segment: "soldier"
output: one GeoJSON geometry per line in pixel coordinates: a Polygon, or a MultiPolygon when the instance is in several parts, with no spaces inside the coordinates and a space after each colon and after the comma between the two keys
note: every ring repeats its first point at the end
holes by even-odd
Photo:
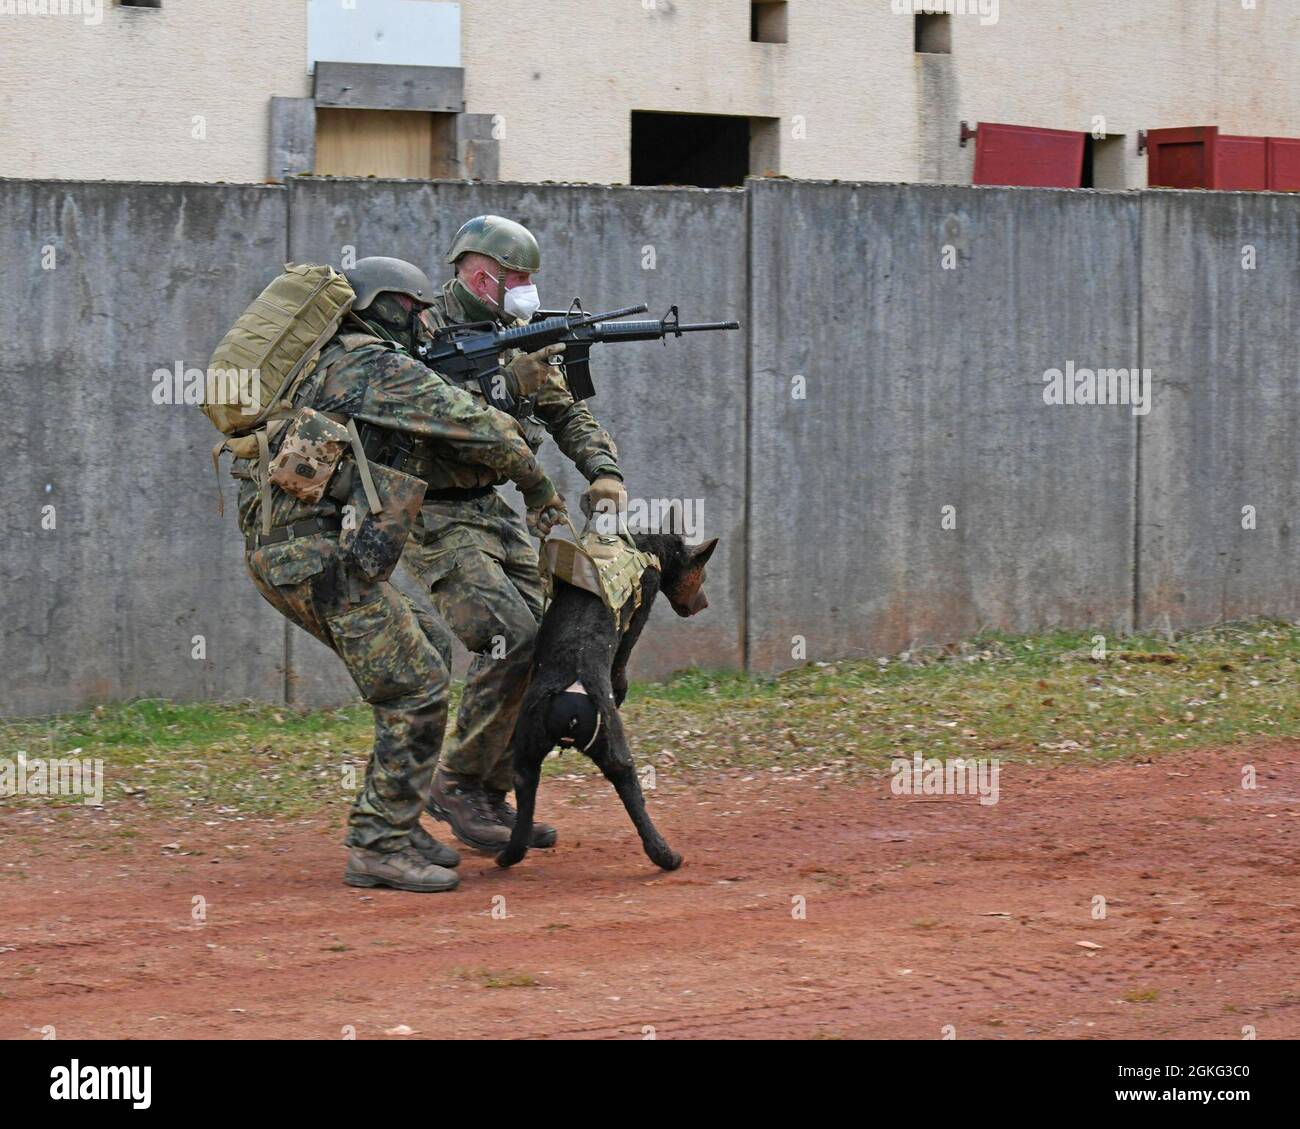
{"type": "MultiPolygon", "coordinates": [[[[246,538],[246,567],[262,595],[281,613],[329,646],[345,663],[363,698],[374,707],[376,736],[363,787],[350,812],[345,883],[426,892],[454,889],[459,856],[419,827],[447,718],[450,641],[444,629],[386,581],[374,582],[340,546],[341,503],[328,494],[313,504],[257,481],[250,459],[235,463],[240,478],[240,523],[246,538]],[[260,510],[263,496],[271,498],[271,532],[265,533],[260,510]]],[[[425,274],[413,265],[394,259],[369,258],[345,274],[357,295],[353,311],[320,354],[318,364],[294,397],[293,408],[311,407],[335,420],[353,420],[376,474],[394,444],[433,443],[438,451],[497,479],[513,480],[523,492],[531,521],[551,524],[565,506],[510,418],[481,404],[409,355],[415,318],[434,292],[425,274]]],[[[354,460],[335,474],[359,472],[354,460]]]]}
{"type": "MultiPolygon", "coordinates": [[[[496,469],[465,461],[458,452],[428,445],[400,467],[430,483],[424,505],[402,558],[404,566],[427,588],[440,615],[474,655],[454,732],[441,757],[428,803],[431,814],[449,823],[457,838],[477,850],[496,852],[507,844],[516,814],[506,798],[514,783],[507,750],[525,689],[543,602],[537,555],[524,524],[495,490],[506,480],[496,469]]],[[[532,277],[540,267],[540,250],[534,236],[522,225],[494,215],[471,219],[459,230],[446,257],[456,272],[420,319],[427,337],[444,325],[488,321],[510,326],[528,321],[540,306],[532,277]]],[[[583,403],[572,399],[559,366],[550,362],[565,348],[561,343],[531,354],[514,353],[502,357],[512,392],[531,398],[534,416],[516,421],[533,452],[549,434],[588,481],[587,506],[627,508],[616,446],[583,403]]],[[[554,827],[536,823],[531,845],[553,847],[557,837],[554,827]]],[[[467,385],[482,403],[481,392],[467,385]]]]}

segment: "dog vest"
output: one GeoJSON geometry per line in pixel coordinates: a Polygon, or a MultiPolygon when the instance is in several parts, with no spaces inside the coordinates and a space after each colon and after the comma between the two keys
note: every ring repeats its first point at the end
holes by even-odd
{"type": "Polygon", "coordinates": [[[575,537],[573,541],[549,537],[539,555],[539,571],[546,585],[548,600],[553,597],[555,581],[559,580],[599,596],[617,619],[624,606],[631,602],[631,615],[640,607],[642,595],[642,575],[647,567],[660,568],[656,555],[638,550],[624,527],[618,535],[598,533],[588,524],[580,536],[569,521],[569,528],[575,537]]]}

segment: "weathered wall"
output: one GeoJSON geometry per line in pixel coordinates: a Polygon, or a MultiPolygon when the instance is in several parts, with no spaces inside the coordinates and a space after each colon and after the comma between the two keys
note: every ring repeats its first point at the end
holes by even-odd
{"type": "Polygon", "coordinates": [[[1138,617],[1145,626],[1197,624],[1255,614],[1300,617],[1300,383],[1297,349],[1300,339],[1300,199],[1279,195],[1163,192],[1146,194],[1143,209],[1143,358],[1152,371],[1156,407],[1141,423],[1138,617]]]}
{"type": "Polygon", "coordinates": [[[1110,194],[756,182],[752,187],[753,246],[749,657],[755,670],[790,666],[802,640],[811,659],[902,649],[911,641],[956,639],[988,624],[1019,630],[1054,624],[1127,625],[1131,611],[1134,417],[1121,407],[1052,407],[1043,402],[1041,373],[1066,363],[1127,365],[1138,354],[1138,196],[1110,194]]]}
{"type": "MultiPolygon", "coordinates": [[[[690,664],[773,670],[807,659],[894,651],[913,642],[955,639],[984,625],[1022,631],[1051,626],[1191,625],[1226,616],[1300,614],[1294,577],[1300,446],[1293,355],[1300,323],[1300,198],[1206,193],[1123,194],[761,181],[744,192],[304,179],[286,188],[0,181],[0,260],[10,301],[0,312],[0,383],[10,436],[0,573],[9,608],[0,626],[1,715],[42,713],[134,696],[283,699],[316,704],[352,696],[338,661],[263,605],[244,576],[233,514],[216,517],[208,451],[216,434],[193,407],[153,403],[154,370],[203,365],[221,333],[286,258],[341,263],[346,255],[399,254],[445,278],[442,250],[462,219],[485,210],[514,215],[538,231],[547,256],[539,281],[546,304],[681,306],[685,318],[740,318],[743,333],[596,349],[597,413],[619,440],[633,499],[690,499],[703,536],[720,536],[705,616],[683,622],[661,608],[636,657],[642,678],[690,664]],[[1067,366],[1152,368],[1155,410],[1044,403],[1043,373],[1067,366]],[[1242,529],[1242,506],[1254,506],[1257,528],[1242,529]],[[193,636],[204,635],[206,657],[192,659],[193,636]],[[55,528],[42,529],[44,506],[54,505],[55,528]]],[[[544,458],[571,500],[581,494],[577,476],[549,443],[544,458]]]]}
{"type": "MultiPolygon", "coordinates": [[[[154,403],[154,370],[205,366],[216,341],[284,259],[286,193],[254,188],[0,181],[0,257],[8,300],[0,304],[0,400],[5,406],[5,488],[0,493],[0,584],[6,611],[0,620],[1,714],[41,713],[128,697],[280,699],[283,688],[284,623],[251,595],[228,505],[225,524],[217,517],[215,483],[208,455],[216,433],[194,406],[154,403]],[[195,635],[203,635],[206,658],[192,659],[195,635]],[[45,506],[53,506],[53,528],[43,528],[45,506]]],[[[228,477],[223,485],[228,504],[234,498],[228,477]]]]}

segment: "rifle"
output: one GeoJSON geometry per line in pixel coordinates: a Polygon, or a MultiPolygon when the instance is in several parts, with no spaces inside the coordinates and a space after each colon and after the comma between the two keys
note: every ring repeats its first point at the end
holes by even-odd
{"type": "MultiPolygon", "coordinates": [[[[590,373],[590,352],[592,345],[602,342],[664,340],[671,335],[679,337],[685,333],[713,331],[738,330],[741,324],[737,321],[681,324],[677,305],[672,306],[666,316],[659,320],[611,321],[612,316],[622,317],[631,312],[642,312],[647,308],[642,305],[611,315],[587,320],[573,328],[569,334],[558,339],[566,344],[562,359],[570,392],[577,401],[594,397],[595,390],[590,373]]],[[[540,311],[534,315],[534,324],[542,324],[558,316],[569,316],[575,311],[581,312],[581,303],[576,300],[568,315],[553,311],[540,311]]]]}
{"type": "MultiPolygon", "coordinates": [[[[549,345],[574,339],[572,335],[583,331],[601,321],[620,318],[646,311],[647,305],[641,304],[599,314],[587,314],[577,301],[567,313],[551,315],[520,326],[504,329],[491,321],[444,327],[436,331],[432,342],[417,346],[416,355],[430,368],[460,383],[476,380],[484,396],[493,407],[513,414],[517,403],[499,376],[500,371],[499,354],[507,349],[518,349],[530,353],[549,345]]],[[[631,325],[656,323],[626,323],[631,325]]]]}
{"type": "Polygon", "coordinates": [[[643,303],[603,313],[587,314],[577,298],[568,311],[540,310],[529,324],[503,329],[491,321],[444,327],[435,332],[432,344],[417,346],[416,353],[427,366],[461,384],[475,379],[489,404],[513,414],[519,405],[500,379],[499,353],[510,348],[532,353],[550,344],[565,343],[563,361],[568,387],[575,400],[584,400],[596,395],[590,372],[590,349],[595,343],[658,340],[693,332],[739,330],[739,321],[681,324],[677,305],[672,307],[666,316],[658,320],[618,321],[649,308],[643,303]]]}

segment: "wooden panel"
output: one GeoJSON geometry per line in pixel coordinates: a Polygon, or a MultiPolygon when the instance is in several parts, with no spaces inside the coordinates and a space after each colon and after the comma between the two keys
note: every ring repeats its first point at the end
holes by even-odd
{"type": "Polygon", "coordinates": [[[341,63],[321,61],[316,66],[314,95],[317,106],[359,109],[416,110],[432,112],[459,112],[464,110],[464,71],[458,67],[431,67],[341,63]]]}
{"type": "Polygon", "coordinates": [[[1264,191],[1268,185],[1268,144],[1265,138],[1257,137],[1224,135],[1219,134],[1214,157],[1214,175],[1210,185],[1213,189],[1232,191],[1264,191]]]}
{"type": "Polygon", "coordinates": [[[975,185],[996,185],[1075,188],[1081,187],[1086,134],[1081,132],[1056,130],[980,122],[977,129],[974,181],[975,185]]]}
{"type": "Polygon", "coordinates": [[[1269,174],[1268,187],[1275,191],[1300,191],[1300,139],[1286,138],[1269,138],[1269,174]]]}
{"type": "Polygon", "coordinates": [[[1218,127],[1190,127],[1184,128],[1152,130],[1148,132],[1148,183],[1150,187],[1161,187],[1191,189],[1212,187],[1214,175],[1214,154],[1218,139],[1218,127]]]}
{"type": "Polygon", "coordinates": [[[316,171],[319,175],[422,179],[434,177],[455,177],[457,163],[453,115],[402,111],[327,109],[318,108],[316,114],[316,171]]]}

